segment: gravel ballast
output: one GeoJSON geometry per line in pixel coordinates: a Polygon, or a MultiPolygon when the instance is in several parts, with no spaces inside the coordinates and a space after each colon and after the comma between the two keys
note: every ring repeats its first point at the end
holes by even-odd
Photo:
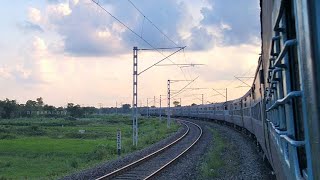
{"type": "Polygon", "coordinates": [[[255,179],[264,180],[275,179],[271,172],[271,170],[262,159],[262,158],[258,153],[255,144],[248,137],[237,131],[229,127],[206,121],[192,120],[203,128],[203,136],[196,146],[193,147],[187,155],[183,157],[170,167],[161,173],[156,179],[201,179],[255,179]],[[214,148],[215,137],[212,137],[212,133],[210,132],[210,128],[215,129],[224,140],[230,145],[222,152],[223,160],[225,164],[222,169],[218,169],[218,177],[204,178],[201,174],[201,166],[205,159],[208,151],[212,145],[214,148]]]}
{"type": "MultiPolygon", "coordinates": [[[[261,156],[258,154],[257,149],[253,141],[243,134],[229,127],[207,121],[191,120],[201,126],[203,130],[203,134],[201,138],[195,146],[191,148],[188,152],[167,168],[155,177],[155,179],[215,179],[275,179],[271,172],[271,170],[263,160],[261,156]],[[213,137],[210,129],[215,129],[228,145],[224,151],[220,153],[223,156],[224,166],[218,169],[218,175],[214,177],[204,178],[201,173],[201,166],[210,150],[215,144],[215,137],[213,137]]],[[[133,161],[137,160],[146,155],[157,150],[173,141],[179,137],[185,132],[186,128],[181,128],[171,136],[145,149],[138,151],[116,160],[101,164],[93,168],[86,170],[64,177],[63,179],[94,179],[110,172],[133,161]]]]}
{"type": "Polygon", "coordinates": [[[92,168],[85,170],[80,171],[64,177],[61,179],[66,180],[72,180],[76,179],[85,180],[95,179],[111,172],[121,167],[137,160],[169,144],[184,134],[186,130],[186,126],[182,125],[181,126],[177,132],[162,140],[148,147],[143,149],[124,156],[124,157],[103,163],[100,164],[92,168]]]}

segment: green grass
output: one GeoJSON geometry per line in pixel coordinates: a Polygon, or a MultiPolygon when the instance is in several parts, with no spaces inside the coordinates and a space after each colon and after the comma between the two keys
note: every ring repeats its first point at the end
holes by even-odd
{"type": "Polygon", "coordinates": [[[228,145],[227,143],[215,129],[211,128],[210,130],[212,134],[214,140],[213,141],[213,145],[210,149],[208,153],[209,154],[206,154],[205,160],[202,164],[200,168],[201,176],[200,174],[201,179],[209,179],[218,177],[218,171],[219,169],[224,167],[225,165],[224,159],[222,156],[222,152],[226,149],[228,145]]]}
{"type": "Polygon", "coordinates": [[[141,149],[158,141],[166,137],[179,128],[178,124],[173,124],[172,128],[166,129],[166,122],[161,122],[156,118],[139,118],[139,142],[138,147],[132,146],[132,128],[130,116],[119,116],[111,115],[105,116],[82,119],[73,121],[62,119],[39,118],[0,120],[0,179],[55,179],[76,171],[82,169],[92,166],[101,162],[117,158],[116,149],[116,132],[119,128],[122,133],[122,155],[141,149]],[[80,134],[78,130],[85,130],[85,134],[80,134]]]}

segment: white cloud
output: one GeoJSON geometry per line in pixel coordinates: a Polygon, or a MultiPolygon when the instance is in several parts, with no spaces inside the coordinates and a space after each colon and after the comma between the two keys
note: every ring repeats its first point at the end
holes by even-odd
{"type": "Polygon", "coordinates": [[[32,53],[31,55],[32,57],[36,57],[37,59],[42,57],[45,56],[46,56],[47,52],[47,46],[44,40],[41,38],[37,36],[34,36],[31,43],[32,45],[31,49],[32,53]]]}
{"type": "Polygon", "coordinates": [[[59,3],[57,4],[53,4],[48,6],[47,8],[47,12],[53,16],[60,17],[67,16],[71,14],[72,12],[72,10],[70,8],[69,3],[59,3]]]}
{"type": "Polygon", "coordinates": [[[21,64],[20,64],[16,66],[15,71],[19,74],[21,78],[26,79],[28,79],[30,76],[32,71],[24,68],[21,64]]]}
{"type": "Polygon", "coordinates": [[[31,21],[33,23],[39,23],[41,20],[42,19],[40,10],[37,10],[39,9],[33,7],[29,7],[28,10],[28,15],[29,21],[31,21]]]}
{"type": "Polygon", "coordinates": [[[70,0],[69,2],[70,6],[76,6],[79,2],[79,0],[70,0]]]}
{"type": "Polygon", "coordinates": [[[12,75],[10,69],[6,67],[0,67],[0,77],[3,78],[7,79],[12,77],[12,75]]]}

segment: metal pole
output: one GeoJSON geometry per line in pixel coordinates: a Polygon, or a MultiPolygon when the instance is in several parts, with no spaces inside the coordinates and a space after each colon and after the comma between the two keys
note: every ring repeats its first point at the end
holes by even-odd
{"type": "Polygon", "coordinates": [[[161,100],[162,102],[161,96],[160,94],[160,105],[159,112],[160,110],[159,114],[160,122],[162,119],[162,114],[161,113],[162,107],[161,100]]]}
{"type": "Polygon", "coordinates": [[[167,114],[167,127],[170,128],[170,120],[171,122],[170,117],[170,80],[168,80],[167,83],[167,104],[168,102],[167,107],[168,105],[167,114]]]}
{"type": "Polygon", "coordinates": [[[226,89],[226,103],[227,101],[227,87],[226,89]]]}
{"type": "Polygon", "coordinates": [[[148,101],[148,97],[147,99],[147,116],[149,119],[149,110],[148,101]]]}
{"type": "Polygon", "coordinates": [[[133,145],[137,146],[138,140],[138,102],[138,49],[139,48],[135,47],[133,49],[133,93],[132,112],[132,118],[133,126],[132,124],[133,132],[133,145]]]}
{"type": "Polygon", "coordinates": [[[202,106],[204,103],[204,94],[200,94],[202,95],[202,106]]]}

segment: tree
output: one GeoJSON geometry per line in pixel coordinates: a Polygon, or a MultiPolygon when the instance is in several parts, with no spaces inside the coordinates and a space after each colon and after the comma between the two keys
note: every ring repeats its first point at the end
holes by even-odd
{"type": "Polygon", "coordinates": [[[191,106],[196,106],[198,104],[192,103],[191,106]]]}
{"type": "Polygon", "coordinates": [[[0,101],[1,113],[1,117],[4,118],[9,118],[7,119],[14,117],[16,113],[17,115],[18,113],[18,109],[19,105],[17,104],[16,100],[12,100],[6,99],[4,101],[0,101]]]}
{"type": "Polygon", "coordinates": [[[85,114],[85,109],[80,106],[81,105],[75,105],[72,103],[68,103],[67,106],[67,110],[70,115],[70,116],[75,117],[83,117],[85,114]]]}
{"type": "Polygon", "coordinates": [[[180,102],[178,101],[174,101],[173,103],[175,107],[179,106],[180,104],[180,102]]]}
{"type": "Polygon", "coordinates": [[[40,97],[36,99],[37,102],[37,106],[42,107],[44,104],[43,99],[44,98],[40,97]]]}
{"type": "Polygon", "coordinates": [[[36,107],[37,103],[38,102],[31,100],[29,100],[27,101],[25,106],[29,108],[33,108],[36,107]]]}
{"type": "Polygon", "coordinates": [[[123,113],[127,113],[131,111],[130,110],[131,105],[129,104],[124,104],[122,105],[123,113]]]}

